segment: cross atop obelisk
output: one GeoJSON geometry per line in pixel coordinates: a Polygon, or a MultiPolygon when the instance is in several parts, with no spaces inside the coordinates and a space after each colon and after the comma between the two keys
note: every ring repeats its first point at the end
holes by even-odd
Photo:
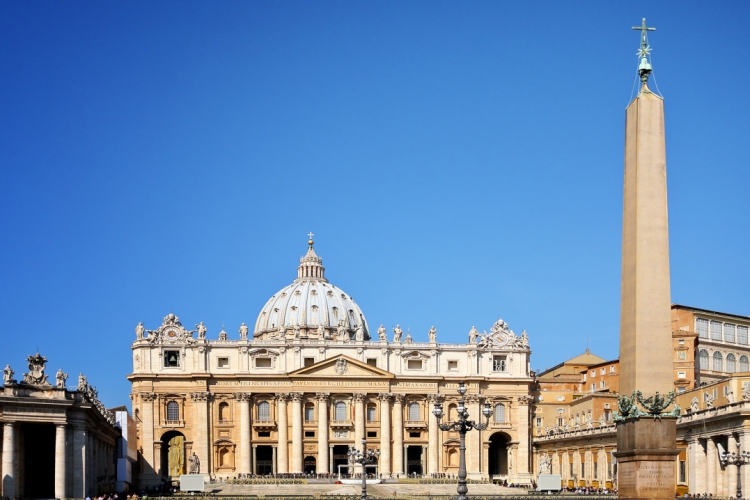
{"type": "Polygon", "coordinates": [[[641,46],[636,55],[641,59],[639,65],[639,74],[644,85],[646,84],[652,69],[651,65],[648,60],[648,56],[651,51],[651,47],[648,45],[646,31],[655,31],[656,28],[646,26],[646,19],[643,18],[641,27],[635,26],[631,28],[634,30],[641,30],[641,46]]]}

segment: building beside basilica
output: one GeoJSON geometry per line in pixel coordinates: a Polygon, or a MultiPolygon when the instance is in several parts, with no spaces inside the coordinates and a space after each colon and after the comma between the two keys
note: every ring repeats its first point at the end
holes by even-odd
{"type": "Polygon", "coordinates": [[[336,473],[346,463],[348,446],[360,446],[361,439],[381,451],[376,471],[384,477],[412,474],[458,473],[458,433],[441,431],[431,409],[436,402],[443,402],[447,421],[455,418],[458,382],[466,380],[468,409],[472,419],[481,419],[481,407],[488,402],[493,410],[488,429],[467,434],[467,466],[470,478],[501,478],[516,483],[530,483],[530,391],[533,380],[529,368],[530,350],[525,332],[517,337],[501,319],[485,334],[472,327],[467,344],[439,344],[433,327],[427,343],[417,343],[397,326],[390,340],[382,325],[373,333],[355,300],[325,279],[325,269],[310,240],[307,254],[301,258],[296,280],[273,296],[259,312],[252,334],[243,322],[236,340],[222,329],[217,339],[208,339],[202,322],[192,331],[185,328],[174,314],[168,315],[157,329],[150,331],[138,324],[133,350],[132,397],[140,454],[140,485],[150,486],[173,480],[191,468],[220,478],[241,474],[336,473]]]}

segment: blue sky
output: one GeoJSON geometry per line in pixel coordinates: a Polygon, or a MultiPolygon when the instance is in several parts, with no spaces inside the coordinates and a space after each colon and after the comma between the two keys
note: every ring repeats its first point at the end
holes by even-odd
{"type": "Polygon", "coordinates": [[[472,325],[483,331],[501,317],[518,333],[527,329],[533,351],[532,367],[542,369],[589,348],[607,359],[618,355],[624,109],[632,95],[640,34],[629,29],[644,17],[658,30],[650,35],[656,83],[665,98],[673,302],[749,315],[749,203],[750,5],[746,2],[164,2],[4,2],[0,4],[0,168],[0,305],[2,360],[21,374],[26,356],[38,350],[49,358],[49,371],[85,372],[108,406],[128,403],[133,328],[140,320],[151,330],[171,311],[188,326],[204,320],[213,339],[224,324],[234,339],[241,321],[252,325],[267,298],[293,280],[311,230],[331,281],[355,298],[372,326],[402,324],[419,341],[434,324],[441,342],[464,342],[472,325]]]}

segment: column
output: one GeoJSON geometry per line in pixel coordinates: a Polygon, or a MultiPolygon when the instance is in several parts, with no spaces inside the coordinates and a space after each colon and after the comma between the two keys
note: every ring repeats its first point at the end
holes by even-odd
{"type": "Polygon", "coordinates": [[[329,460],[329,437],[328,414],[328,409],[329,393],[316,393],[316,397],[318,408],[318,452],[317,473],[328,473],[332,464],[329,460]]]}
{"type": "Polygon", "coordinates": [[[331,469],[331,473],[334,474],[332,473],[338,474],[338,470],[335,470],[334,467],[333,446],[334,445],[329,445],[329,450],[328,454],[329,458],[329,465],[331,469]]]}
{"type": "MultiPolygon", "coordinates": [[[[155,394],[150,392],[140,392],[141,406],[141,424],[142,440],[143,466],[142,475],[153,474],[157,464],[154,458],[153,450],[154,436],[153,403],[155,399],[155,394]]],[[[73,497],[81,497],[74,492],[73,497]]],[[[74,484],[78,481],[75,479],[74,484]]]]}
{"type": "MultiPolygon", "coordinates": [[[[251,435],[250,412],[250,407],[251,393],[239,393],[235,396],[239,402],[240,408],[240,453],[241,459],[239,473],[252,473],[252,464],[255,463],[254,456],[251,463],[251,435]]],[[[252,448],[252,453],[255,454],[255,448],[252,448]]]]}
{"type": "Polygon", "coordinates": [[[5,422],[3,426],[2,466],[1,470],[2,476],[2,488],[3,496],[11,498],[16,497],[16,488],[15,481],[16,477],[14,467],[17,460],[16,454],[15,431],[15,422],[5,422]]]}
{"type": "MultiPolygon", "coordinates": [[[[75,498],[85,498],[87,493],[86,488],[86,455],[87,433],[85,423],[81,422],[73,423],[73,481],[72,496],[75,498]]],[[[153,448],[153,443],[148,447],[153,448]]]]}
{"type": "Polygon", "coordinates": [[[426,475],[426,473],[428,465],[427,455],[428,451],[428,445],[422,445],[421,461],[422,475],[426,475]]]}
{"type": "Polygon", "coordinates": [[[705,473],[706,469],[706,455],[702,441],[696,437],[689,442],[688,449],[688,474],[689,492],[692,494],[703,493],[706,489],[705,473]]]}
{"type": "Polygon", "coordinates": [[[718,458],[716,444],[710,436],[706,441],[707,444],[706,449],[706,455],[707,487],[705,493],[709,493],[715,496],[717,488],[717,481],[716,472],[718,464],[718,458]]]}
{"type": "Polygon", "coordinates": [[[258,473],[257,468],[257,445],[252,445],[252,461],[251,472],[252,474],[256,474],[258,473]]]}
{"type": "Polygon", "coordinates": [[[403,410],[404,394],[394,394],[394,406],[393,410],[394,422],[393,429],[394,433],[393,442],[393,450],[394,454],[393,459],[393,473],[403,475],[405,471],[404,468],[404,435],[403,410]]]}
{"type": "Polygon", "coordinates": [[[291,473],[304,473],[303,462],[303,436],[302,413],[302,393],[292,393],[292,450],[291,473]]]}
{"type": "MultiPolygon", "coordinates": [[[[747,496],[746,492],[750,492],[750,465],[741,467],[742,481],[742,485],[743,495],[747,496]]],[[[746,432],[742,432],[739,434],[739,438],[741,445],[741,451],[746,451],[750,450],[750,433],[746,432]]]]}
{"type": "MultiPolygon", "coordinates": [[[[354,411],[355,422],[354,439],[354,445],[355,449],[359,449],[364,453],[365,450],[361,450],[362,446],[361,441],[365,436],[365,418],[364,399],[367,394],[361,393],[355,393],[353,396],[355,406],[354,411]]],[[[362,465],[356,464],[353,469],[355,473],[362,470],[362,465]]]]}
{"type": "MultiPolygon", "coordinates": [[[[475,429],[467,433],[466,438],[466,456],[467,478],[481,478],[483,474],[481,457],[482,451],[480,444],[481,442],[481,431],[475,429]]],[[[479,395],[475,394],[465,396],[466,407],[471,419],[483,423],[485,420],[481,412],[481,401],[479,395]]]]}
{"type": "Polygon", "coordinates": [[[275,476],[277,473],[277,450],[278,446],[272,446],[272,472],[275,476]]]}
{"type": "Polygon", "coordinates": [[[522,395],[518,397],[518,418],[517,425],[519,442],[518,447],[516,469],[517,474],[522,475],[529,475],[528,459],[529,447],[529,405],[533,399],[527,395],[522,395]]]}
{"type": "Polygon", "coordinates": [[[278,474],[284,474],[288,473],[288,431],[287,402],[289,398],[289,393],[277,393],[278,423],[278,461],[277,466],[278,470],[278,474]]]}
{"type": "Polygon", "coordinates": [[[428,406],[427,410],[428,418],[428,438],[429,446],[428,451],[427,474],[435,474],[439,472],[438,459],[440,443],[440,431],[438,425],[437,419],[432,411],[433,408],[436,403],[441,403],[444,401],[444,397],[440,395],[428,395],[428,406]]]}
{"type": "MultiPolygon", "coordinates": [[[[199,458],[200,464],[201,474],[208,475],[211,470],[210,450],[209,443],[210,439],[209,428],[209,420],[208,407],[211,396],[209,392],[202,391],[191,393],[194,416],[193,428],[194,428],[193,450],[199,458]]],[[[161,461],[160,457],[155,457],[158,462],[161,461]]]]}
{"type": "Polygon", "coordinates": [[[55,471],[54,475],[55,479],[55,497],[61,499],[67,497],[66,492],[66,424],[57,424],[56,427],[55,452],[55,471]]]}
{"type": "Polygon", "coordinates": [[[379,461],[379,471],[386,479],[391,473],[391,427],[390,416],[391,410],[390,405],[391,393],[382,393],[378,395],[380,403],[380,447],[381,455],[379,461]]]}
{"type": "MultiPolygon", "coordinates": [[[[726,466],[724,496],[735,496],[736,494],[737,477],[738,467],[733,465],[726,466]]],[[[727,452],[740,456],[740,447],[737,446],[737,441],[734,435],[731,433],[728,437],[728,448],[727,452]]]]}

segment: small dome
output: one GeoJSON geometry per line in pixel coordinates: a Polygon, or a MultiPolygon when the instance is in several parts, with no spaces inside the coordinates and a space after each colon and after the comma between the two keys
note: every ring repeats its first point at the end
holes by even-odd
{"type": "Polygon", "coordinates": [[[298,278],[291,284],[283,288],[269,299],[261,311],[256,321],[253,334],[255,338],[265,339],[276,338],[283,332],[286,337],[329,338],[340,338],[344,329],[348,338],[355,339],[358,328],[362,328],[362,340],[369,340],[369,332],[365,318],[361,310],[351,297],[342,290],[331,284],[325,279],[322,259],[315,254],[312,239],[308,242],[309,247],[306,255],[300,259],[298,270],[298,278]]]}

